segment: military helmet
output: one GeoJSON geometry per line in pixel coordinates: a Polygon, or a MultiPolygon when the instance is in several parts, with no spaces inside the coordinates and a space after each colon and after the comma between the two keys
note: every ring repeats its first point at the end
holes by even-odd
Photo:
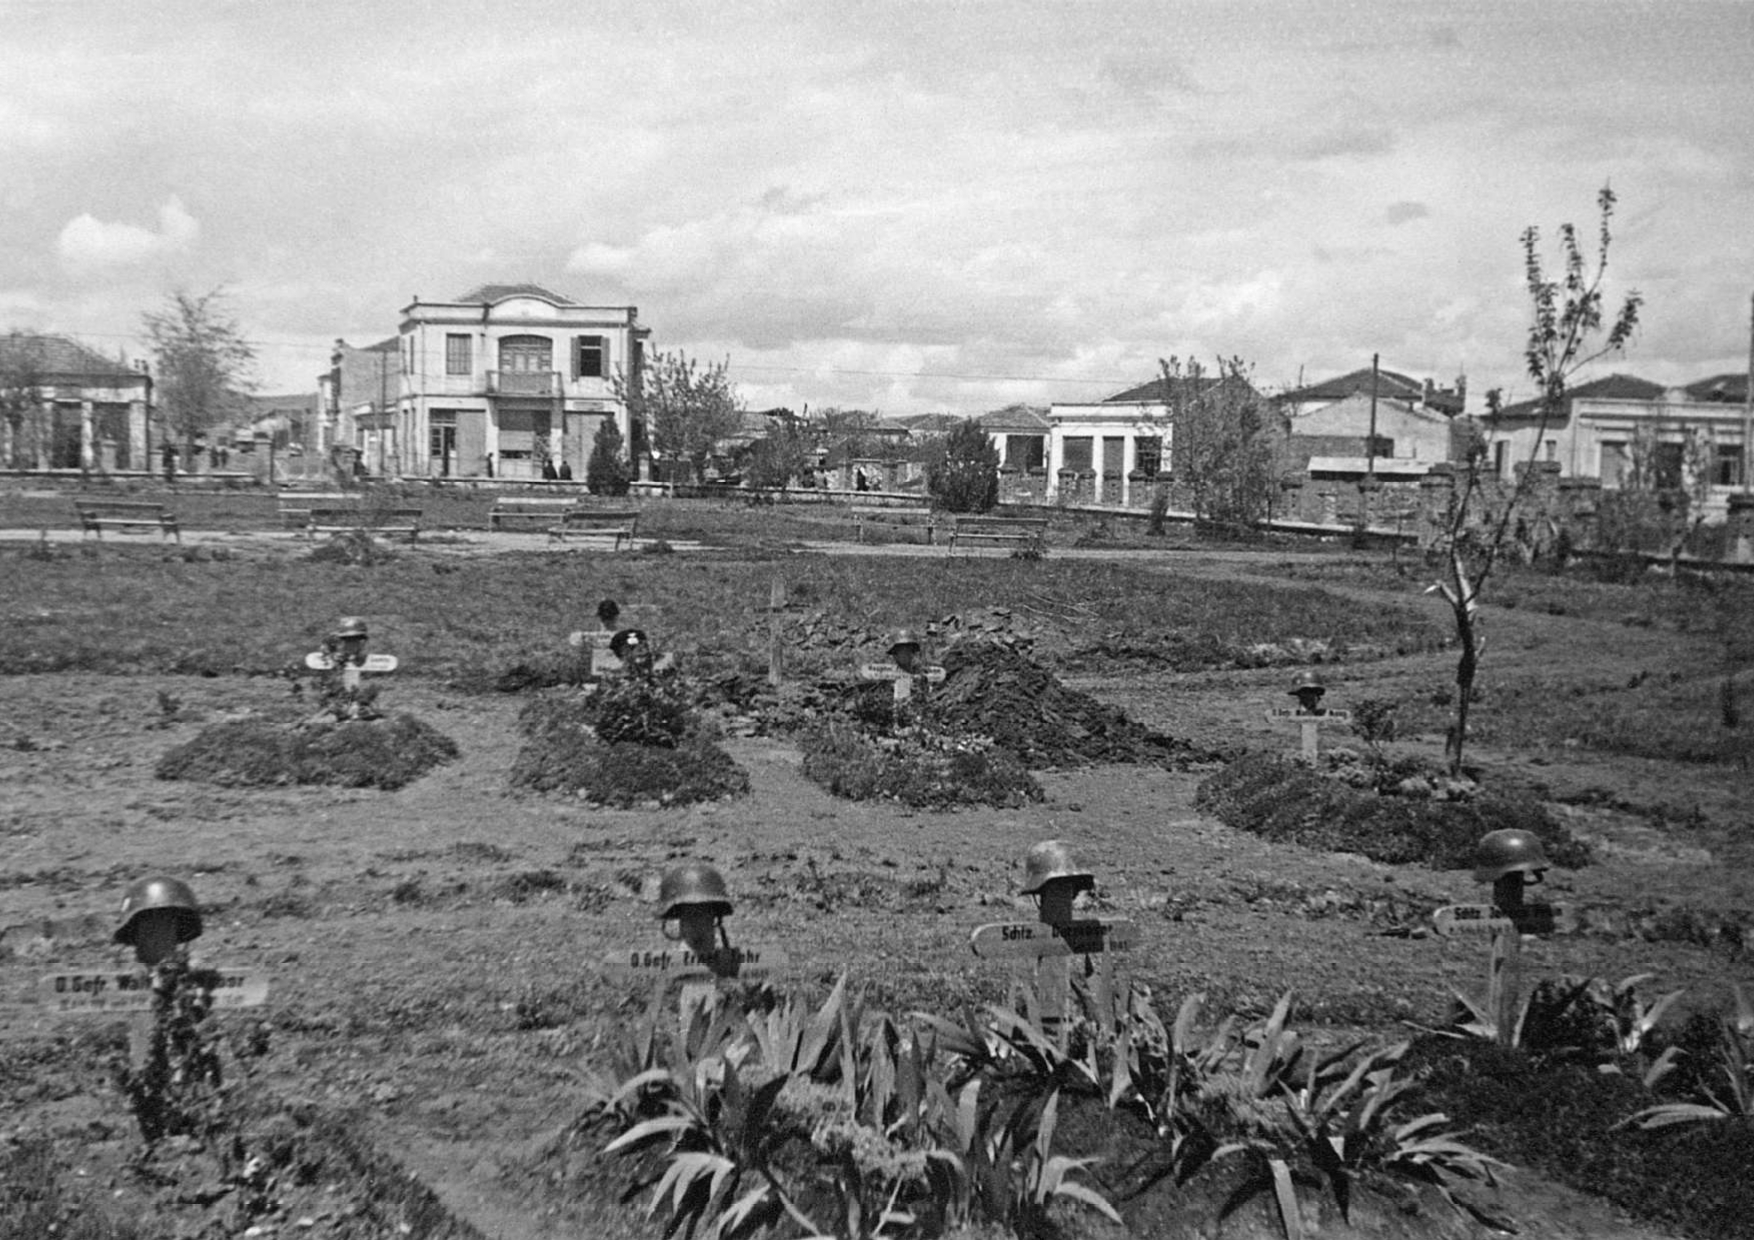
{"type": "Polygon", "coordinates": [[[1050,840],[1034,845],[1025,856],[1025,882],[1021,890],[1023,894],[1036,894],[1048,883],[1057,880],[1070,880],[1076,883],[1076,890],[1087,890],[1095,886],[1094,874],[1079,867],[1075,862],[1068,847],[1059,840],[1050,840]]]}
{"type": "Polygon", "coordinates": [[[730,915],[732,907],[723,875],[713,866],[704,862],[692,861],[672,867],[661,876],[658,899],[659,907],[658,917],[663,920],[674,918],[685,908],[700,907],[719,917],[730,915]]]}
{"type": "Polygon", "coordinates": [[[1478,882],[1493,882],[1511,872],[1539,873],[1550,866],[1540,838],[1528,830],[1517,828],[1505,828],[1490,832],[1481,839],[1476,847],[1474,877],[1478,882]]]}
{"type": "Polygon", "coordinates": [[[355,616],[344,616],[339,621],[332,636],[339,637],[355,637],[364,638],[368,636],[367,624],[363,617],[355,616]]]}
{"type": "Polygon", "coordinates": [[[185,942],[200,936],[203,926],[199,907],[191,888],[185,883],[175,878],[159,876],[138,880],[128,888],[121,905],[122,922],[113,936],[117,944],[134,945],[137,923],[140,914],[159,909],[171,910],[176,916],[178,942],[185,942]]]}
{"type": "Polygon", "coordinates": [[[899,647],[910,646],[918,648],[921,644],[918,634],[915,630],[908,628],[903,628],[895,631],[887,649],[892,651],[899,647]]]}
{"type": "Polygon", "coordinates": [[[1292,688],[1287,692],[1292,696],[1298,696],[1308,693],[1325,693],[1326,688],[1319,676],[1313,669],[1306,669],[1298,674],[1292,688]]]}
{"type": "Polygon", "coordinates": [[[625,628],[612,635],[609,645],[611,652],[618,658],[625,661],[650,652],[650,644],[648,637],[642,630],[635,628],[625,628]]]}

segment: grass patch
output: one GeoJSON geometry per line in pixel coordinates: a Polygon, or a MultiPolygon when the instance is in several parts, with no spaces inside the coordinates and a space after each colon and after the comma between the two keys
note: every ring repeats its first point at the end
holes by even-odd
{"type": "Polygon", "coordinates": [[[1327,851],[1356,853],[1389,865],[1422,862],[1438,870],[1470,867],[1476,842],[1489,831],[1513,827],[1529,830],[1542,838],[1549,860],[1563,869],[1587,864],[1590,851],[1525,792],[1491,790],[1465,800],[1444,801],[1384,794],[1369,788],[1354,788],[1310,769],[1300,762],[1258,752],[1237,760],[1200,783],[1195,804],[1230,826],[1268,839],[1327,851]]]}
{"type": "Polygon", "coordinates": [[[1331,652],[1435,648],[1445,638],[1442,628],[1409,609],[1366,608],[1315,587],[1210,581],[1182,590],[1163,574],[1125,565],[1046,561],[787,558],[782,569],[756,551],[736,560],[696,555],[641,557],[530,553],[466,560],[399,546],[394,560],[370,567],[275,557],[191,563],[143,547],[106,547],[102,558],[42,561],[16,552],[4,566],[17,598],[32,600],[30,611],[8,608],[0,625],[0,674],[54,672],[163,673],[200,669],[269,675],[300,664],[342,614],[365,614],[372,622],[372,649],[400,657],[404,675],[438,677],[488,691],[508,669],[527,664],[544,680],[573,629],[592,628],[599,599],[646,605],[658,618],[647,626],[662,648],[687,657],[699,673],[765,669],[772,579],[782,574],[801,618],[788,667],[799,677],[846,672],[879,653],[886,630],[990,607],[994,599],[1017,599],[1017,615],[1057,649],[1072,650],[1094,632],[1138,635],[1211,632],[1215,645],[1177,656],[1177,664],[1231,666],[1237,650],[1259,643],[1309,642],[1331,652]],[[809,629],[830,630],[853,640],[815,640],[809,629]]]}
{"type": "Polygon", "coordinates": [[[293,728],[258,720],[241,720],[214,725],[166,754],[157,765],[156,777],[167,780],[193,780],[221,785],[256,787],[313,784],[392,790],[403,787],[432,768],[458,756],[456,743],[408,713],[379,720],[346,722],[322,730],[293,728]]]}
{"type": "Polygon", "coordinates": [[[1532,1167],[1581,1191],[1604,1197],[1639,1217],[1676,1228],[1699,1240],[1736,1240],[1747,1235],[1754,1208],[1754,1120],[1728,1120],[1645,1132],[1614,1127],[1658,1099],[1631,1075],[1600,1071],[1594,1063],[1558,1063],[1482,1040],[1427,1037],[1415,1044],[1408,1063],[1420,1067],[1422,1079],[1413,1109],[1445,1111],[1476,1147],[1513,1163],[1532,1167]]]}

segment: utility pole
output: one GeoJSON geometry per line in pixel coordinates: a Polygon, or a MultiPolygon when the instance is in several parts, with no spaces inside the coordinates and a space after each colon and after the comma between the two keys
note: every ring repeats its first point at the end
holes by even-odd
{"type": "Polygon", "coordinates": [[[1754,495],[1754,295],[1750,297],[1750,336],[1749,359],[1745,391],[1741,467],[1742,490],[1744,495],[1754,495]]]}
{"type": "Polygon", "coordinates": [[[1377,406],[1380,354],[1373,354],[1371,398],[1369,417],[1369,437],[1367,445],[1367,476],[1374,476],[1374,464],[1377,433],[1377,406]]]}

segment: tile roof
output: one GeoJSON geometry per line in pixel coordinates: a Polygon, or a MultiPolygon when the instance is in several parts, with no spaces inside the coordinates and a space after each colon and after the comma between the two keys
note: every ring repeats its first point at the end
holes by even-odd
{"type": "MultiPolygon", "coordinates": [[[[1552,425],[1564,425],[1569,415],[1571,401],[1578,398],[1648,400],[1659,399],[1665,391],[1663,386],[1631,375],[1614,374],[1568,388],[1564,411],[1552,425]]],[[[1499,425],[1510,422],[1537,422],[1540,418],[1541,401],[1538,397],[1502,408],[1497,415],[1486,414],[1486,421],[1499,425]]]]}
{"type": "Polygon", "coordinates": [[[488,284],[480,286],[454,299],[458,304],[490,304],[513,297],[525,296],[536,297],[563,305],[579,304],[570,298],[534,284],[522,283],[518,284],[488,284]]]}
{"type": "MultiPolygon", "coordinates": [[[[1287,402],[1303,402],[1317,400],[1339,400],[1360,391],[1368,395],[1371,389],[1372,373],[1371,368],[1361,368],[1340,376],[1282,394],[1278,399],[1287,402]]],[[[1377,395],[1418,399],[1424,395],[1424,383],[1403,374],[1379,368],[1376,372],[1378,382],[1377,395]]]]}
{"type": "Polygon", "coordinates": [[[0,362],[10,365],[26,360],[45,378],[53,376],[114,378],[119,377],[139,378],[141,373],[128,364],[102,355],[70,338],[58,335],[15,332],[0,336],[0,362]]]}
{"type": "Polygon", "coordinates": [[[1687,385],[1685,390],[1691,400],[1740,404],[1746,401],[1748,389],[1748,375],[1743,371],[1712,376],[1687,385]]]}
{"type": "Polygon", "coordinates": [[[1016,404],[981,415],[977,420],[987,432],[1033,433],[1047,434],[1051,426],[1046,411],[1040,408],[1021,404],[1016,404]]]}
{"type": "MultiPolygon", "coordinates": [[[[1105,398],[1101,403],[1132,403],[1165,400],[1162,377],[1105,398]]],[[[1215,375],[1205,375],[1201,381],[1202,388],[1210,389],[1226,381],[1225,376],[1215,375]]],[[[1254,390],[1252,386],[1240,378],[1235,378],[1228,381],[1241,384],[1250,391],[1254,390]]]]}

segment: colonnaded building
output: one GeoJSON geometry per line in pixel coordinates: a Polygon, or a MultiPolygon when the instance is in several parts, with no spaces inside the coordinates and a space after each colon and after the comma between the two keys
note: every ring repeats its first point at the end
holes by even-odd
{"type": "Polygon", "coordinates": [[[639,325],[637,307],[588,305],[533,284],[485,285],[448,301],[416,298],[402,310],[397,340],[354,352],[393,363],[396,372],[388,383],[363,366],[361,379],[349,385],[338,367],[327,395],[337,443],[356,442],[369,470],[407,477],[542,477],[544,463],[564,464],[581,480],[599,427],[614,418],[626,453],[632,440],[628,407],[615,396],[614,376],[637,377],[649,329],[639,325]]]}

